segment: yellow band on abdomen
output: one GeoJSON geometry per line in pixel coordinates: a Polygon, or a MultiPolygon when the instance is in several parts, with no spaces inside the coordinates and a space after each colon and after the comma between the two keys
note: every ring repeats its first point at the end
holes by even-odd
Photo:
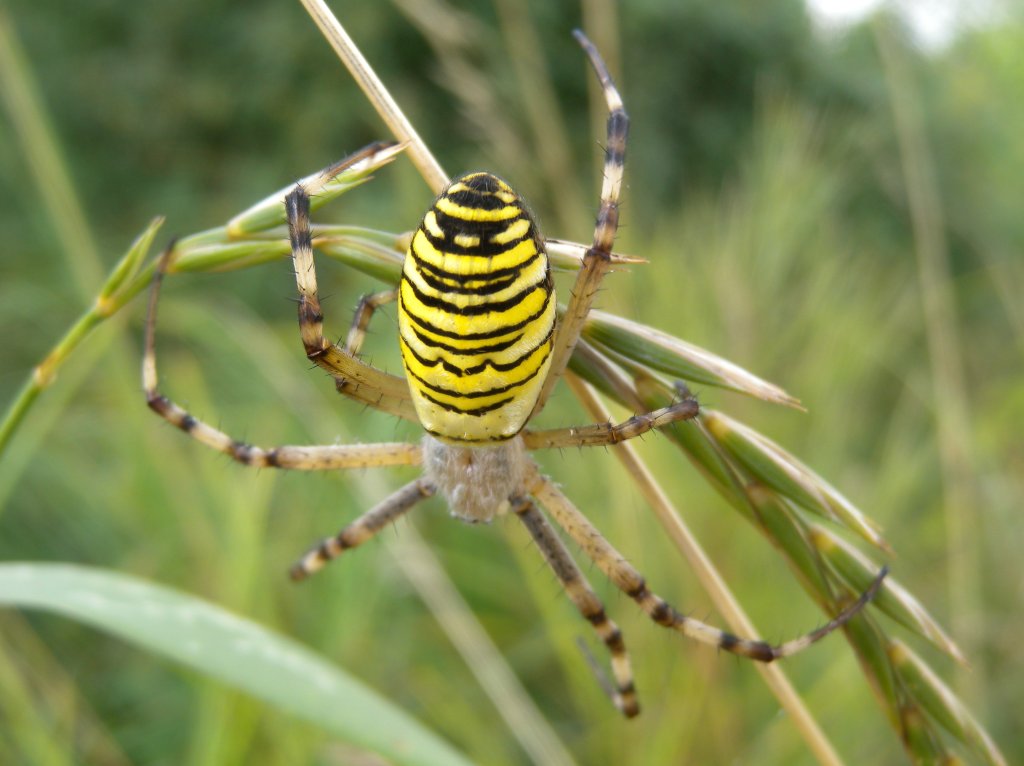
{"type": "Polygon", "coordinates": [[[402,356],[414,404],[423,427],[437,438],[456,443],[479,443],[506,440],[518,434],[532,411],[549,368],[555,319],[555,298],[549,263],[533,219],[520,199],[505,182],[488,173],[473,173],[455,179],[439,196],[414,234],[406,257],[400,289],[398,314],[402,356]]]}

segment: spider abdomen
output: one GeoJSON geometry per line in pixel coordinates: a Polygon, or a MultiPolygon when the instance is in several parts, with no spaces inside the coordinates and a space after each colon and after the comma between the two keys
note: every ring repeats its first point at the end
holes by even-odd
{"type": "Polygon", "coordinates": [[[484,443],[507,440],[519,433],[533,409],[549,367],[555,321],[555,299],[548,259],[534,221],[519,196],[504,182],[489,173],[472,173],[454,179],[431,206],[412,238],[403,269],[398,308],[401,353],[416,410],[423,427],[437,438],[456,443],[484,443]]]}

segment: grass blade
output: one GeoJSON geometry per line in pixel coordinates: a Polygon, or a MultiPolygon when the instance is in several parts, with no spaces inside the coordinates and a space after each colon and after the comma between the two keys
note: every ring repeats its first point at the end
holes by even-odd
{"type": "MultiPolygon", "coordinates": [[[[940,649],[965,666],[967,660],[961,650],[917,599],[912,595],[893,577],[887,577],[873,604],[892,618],[930,641],[940,649]]],[[[878,565],[849,543],[821,526],[813,526],[808,533],[813,544],[851,586],[857,588],[867,587],[878,569],[878,565]]]]}
{"type": "Polygon", "coordinates": [[[417,721],[337,667],[289,639],[198,598],[125,575],[99,569],[68,565],[23,563],[0,565],[0,605],[51,611],[91,625],[227,683],[320,726],[339,737],[391,759],[394,763],[426,766],[470,763],[464,757],[417,721]]]}
{"type": "Polygon", "coordinates": [[[721,413],[704,409],[703,418],[708,429],[723,446],[759,480],[806,508],[827,518],[835,519],[882,551],[892,551],[880,534],[878,525],[863,513],[825,480],[777,444],[750,428],[721,413]]]}
{"type": "Polygon", "coordinates": [[[800,408],[800,402],[777,386],[761,379],[732,363],[699,347],[642,324],[598,310],[592,310],[584,327],[584,336],[636,362],[675,378],[729,389],[775,403],[800,408]]]}
{"type": "Polygon", "coordinates": [[[923,708],[960,741],[973,746],[985,763],[994,766],[1006,766],[1006,760],[996,745],[950,688],[908,647],[897,639],[892,639],[888,647],[888,654],[901,678],[912,690],[923,708]]]}
{"type": "MultiPolygon", "coordinates": [[[[613,452],[629,473],[677,548],[689,564],[731,629],[740,635],[752,636],[760,635],[717,569],[687,526],[663,490],[639,458],[633,445],[628,441],[615,445],[613,452]]],[[[780,666],[776,664],[754,663],[756,669],[781,706],[792,719],[794,725],[818,763],[823,765],[840,766],[842,761],[829,739],[780,666]]],[[[587,384],[569,374],[566,379],[575,394],[598,422],[610,420],[610,414],[587,384]]]]}

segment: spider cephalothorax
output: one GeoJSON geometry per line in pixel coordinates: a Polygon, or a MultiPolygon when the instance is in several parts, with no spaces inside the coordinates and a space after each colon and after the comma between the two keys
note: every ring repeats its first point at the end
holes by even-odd
{"type": "MultiPolygon", "coordinates": [[[[613,681],[604,685],[616,707],[629,717],[640,711],[624,640],[541,507],[596,565],[655,622],[693,639],[765,663],[796,653],[844,624],[874,596],[885,570],[864,595],[825,625],[781,646],[737,637],[682,614],[652,592],[642,577],[529,457],[528,450],[555,447],[609,445],[698,414],[697,402],[686,395],[670,406],[633,417],[618,425],[605,424],[532,432],[527,426],[564,372],[602,278],[609,267],[617,224],[628,121],[622,102],[599,54],[580,32],[575,33],[599,76],[609,110],[603,184],[593,240],[559,322],[544,242],[520,198],[502,180],[483,172],[453,179],[428,210],[411,241],[399,287],[363,299],[344,348],[324,338],[309,219],[310,199],[301,185],[285,197],[299,301],[299,326],[307,357],[334,377],[339,392],[376,409],[419,422],[427,433],[421,443],[289,446],[266,449],[243,443],[192,416],[159,392],[155,352],[155,316],[161,276],[172,251],[169,247],[155,275],[147,325],[143,381],[149,407],[189,435],[247,465],[309,470],[422,464],[423,474],[313,548],[291,568],[292,579],[304,579],[347,550],[359,545],[426,498],[440,492],[455,515],[468,521],[486,521],[509,510],[520,518],[570,598],[610,651],[613,681]],[[407,380],[386,374],[357,358],[366,327],[375,307],[398,299],[400,343],[407,380]]],[[[380,149],[373,145],[326,171],[334,174],[380,149]]]]}

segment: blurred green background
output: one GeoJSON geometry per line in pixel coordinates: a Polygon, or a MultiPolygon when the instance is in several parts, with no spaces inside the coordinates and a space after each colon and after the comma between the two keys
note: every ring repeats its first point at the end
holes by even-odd
{"type": "MultiPolygon", "coordinates": [[[[707,388],[701,400],[753,425],[811,464],[883,525],[896,552],[893,573],[949,627],[971,661],[967,672],[920,646],[986,724],[1012,763],[1024,760],[1019,724],[1024,684],[1020,510],[1024,495],[1024,215],[1024,27],[1011,12],[935,51],[916,48],[895,18],[866,22],[840,35],[816,31],[799,0],[728,2],[638,0],[625,4],[418,3],[335,3],[337,14],[448,171],[492,169],[531,201],[547,236],[587,241],[599,186],[601,107],[593,105],[593,77],[569,32],[583,22],[608,59],[633,119],[619,249],[651,261],[609,277],[599,305],[705,346],[789,390],[810,410],[804,415],[707,388]]],[[[219,225],[253,201],[387,133],[297,2],[93,2],[17,1],[0,4],[0,24],[20,43],[88,221],[67,243],[44,204],[6,100],[0,127],[0,401],[5,402],[99,290],[103,276],[153,215],[168,216],[163,237],[219,225]]],[[[496,711],[395,564],[386,542],[354,553],[299,589],[287,583],[285,569],[314,539],[334,531],[408,475],[400,471],[348,476],[254,472],[203,449],[147,413],[138,380],[144,307],[138,300],[87,340],[39,400],[0,462],[0,560],[67,561],[127,572],[201,596],[282,631],[350,670],[482,763],[526,763],[496,711]]],[[[645,714],[626,725],[600,695],[572,641],[587,630],[513,520],[478,529],[452,522],[436,500],[418,510],[414,521],[559,736],[580,763],[811,763],[811,757],[750,665],[685,643],[651,625],[595,571],[594,580],[631,647],[645,714]]],[[[282,712],[66,619],[9,612],[0,615],[0,761],[15,763],[376,763],[282,712]]],[[[304,358],[295,327],[292,278],[285,261],[231,274],[175,277],[166,286],[159,334],[164,388],[197,415],[260,445],[413,438],[414,430],[340,399],[304,358]]],[[[793,637],[820,621],[775,553],[654,436],[640,447],[768,639],[793,637]]],[[[540,456],[544,466],[660,592],[689,614],[719,620],[610,453],[596,450],[540,456]]],[[[784,665],[838,751],[852,763],[900,763],[904,753],[840,637],[784,665]]],[[[412,227],[433,196],[404,158],[324,213],[327,218],[401,232],[412,227]]],[[[359,295],[378,286],[333,264],[320,267],[328,328],[341,336],[359,295]]],[[[391,313],[377,319],[370,350],[375,364],[397,369],[391,313]]],[[[578,423],[586,417],[562,389],[544,422],[578,423]]]]}

